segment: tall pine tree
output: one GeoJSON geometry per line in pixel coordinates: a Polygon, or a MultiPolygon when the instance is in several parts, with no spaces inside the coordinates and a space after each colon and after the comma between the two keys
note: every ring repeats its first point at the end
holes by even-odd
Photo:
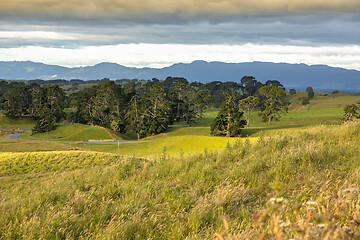
{"type": "Polygon", "coordinates": [[[216,135],[224,135],[227,137],[236,136],[240,135],[242,129],[246,125],[246,121],[243,118],[243,112],[239,108],[237,102],[236,96],[227,92],[225,94],[225,102],[221,106],[220,110],[217,116],[213,121],[210,128],[211,130],[211,134],[216,135]]]}

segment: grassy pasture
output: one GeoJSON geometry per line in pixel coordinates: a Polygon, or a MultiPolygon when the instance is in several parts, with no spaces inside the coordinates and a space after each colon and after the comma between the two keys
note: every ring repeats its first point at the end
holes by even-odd
{"type": "MultiPolygon", "coordinates": [[[[270,126],[260,121],[257,112],[253,113],[251,126],[242,132],[250,137],[238,139],[210,136],[209,125],[217,113],[216,109],[209,110],[199,122],[190,127],[178,122],[166,133],[147,138],[155,141],[147,143],[127,143],[116,145],[84,144],[64,144],[41,141],[22,141],[5,139],[6,132],[0,134],[0,166],[0,239],[207,239],[231,237],[235,239],[360,239],[358,224],[360,213],[360,160],[360,123],[340,124],[343,113],[342,105],[359,101],[360,97],[348,96],[340,94],[335,96],[315,97],[308,106],[296,108],[270,126]],[[117,157],[118,149],[120,154],[129,157],[117,157]]],[[[36,139],[45,139],[82,141],[92,139],[115,139],[119,137],[104,129],[81,125],[62,125],[54,132],[30,136],[36,139]]],[[[30,126],[30,121],[26,120],[7,122],[7,126],[30,126]]]]}
{"type": "Polygon", "coordinates": [[[14,120],[7,117],[0,111],[0,129],[22,129],[31,130],[35,124],[35,121],[27,117],[23,117],[22,119],[14,120]]]}
{"type": "MultiPolygon", "coordinates": [[[[153,140],[153,142],[147,143],[129,143],[117,145],[93,144],[81,143],[83,144],[62,144],[35,142],[25,142],[5,140],[0,140],[0,147],[1,151],[37,151],[56,150],[59,146],[59,150],[74,149],[86,149],[94,151],[105,152],[123,155],[145,157],[165,154],[174,154],[178,155],[207,150],[221,150],[225,148],[228,143],[233,143],[237,140],[210,136],[210,123],[216,116],[218,109],[210,109],[205,113],[204,117],[190,127],[180,122],[171,126],[168,132],[147,138],[144,140],[153,140]]],[[[251,125],[243,130],[242,136],[249,136],[255,142],[257,137],[264,136],[278,132],[294,131],[294,129],[302,129],[312,126],[322,124],[340,124],[343,113],[342,107],[346,104],[355,103],[360,101],[360,96],[353,96],[340,94],[325,96],[318,96],[311,100],[309,105],[294,107],[278,121],[273,121],[271,125],[262,122],[256,111],[251,115],[251,125]]],[[[56,131],[32,135],[28,134],[21,138],[41,140],[84,141],[93,140],[113,140],[126,141],[122,137],[109,130],[103,128],[77,124],[66,124],[58,127],[56,131]]],[[[32,128],[33,121],[26,119],[22,120],[10,121],[6,118],[2,117],[3,121],[3,126],[23,126],[22,128],[32,128]]],[[[293,102],[305,94],[299,93],[291,97],[293,102]]]]}
{"type": "Polygon", "coordinates": [[[347,95],[339,93],[340,94],[334,94],[326,96],[319,96],[310,101],[310,109],[319,109],[334,108],[338,108],[343,107],[347,104],[358,103],[360,102],[360,98],[359,96],[355,96],[347,95]]]}
{"type": "Polygon", "coordinates": [[[25,141],[6,139],[2,136],[0,139],[0,152],[27,152],[48,151],[62,151],[75,150],[80,149],[79,147],[71,145],[59,143],[31,141],[25,141]]]}
{"type": "Polygon", "coordinates": [[[360,234],[356,221],[360,215],[359,183],[360,175],[360,123],[350,123],[343,125],[315,126],[296,131],[264,137],[259,137],[256,142],[239,142],[219,152],[205,152],[192,155],[175,157],[163,156],[153,160],[130,158],[120,160],[107,154],[108,162],[96,161],[93,165],[91,161],[84,168],[77,168],[76,163],[88,162],[88,153],[70,152],[75,155],[70,162],[55,153],[35,153],[31,155],[8,153],[12,163],[2,168],[0,191],[0,239],[165,239],[225,239],[229,236],[238,239],[356,239],[360,234]],[[37,171],[38,164],[31,163],[27,166],[22,159],[34,159],[34,162],[44,163],[46,166],[37,171]]]}
{"type": "Polygon", "coordinates": [[[120,138],[116,138],[117,136],[111,132],[113,131],[101,127],[77,124],[67,124],[58,126],[56,130],[47,133],[27,134],[21,137],[25,139],[48,140],[71,141],[79,141],[100,140],[110,140],[114,141],[118,139],[123,140],[120,138]]]}
{"type": "Polygon", "coordinates": [[[213,151],[222,150],[229,144],[233,144],[239,139],[235,138],[230,139],[222,137],[199,136],[195,135],[186,135],[184,136],[170,136],[166,138],[152,142],[136,143],[128,143],[120,144],[119,147],[115,144],[110,145],[98,144],[85,144],[87,143],[76,144],[73,146],[78,146],[84,149],[88,149],[93,151],[106,152],[117,154],[118,150],[120,155],[141,157],[158,156],[166,154],[175,155],[179,155],[199,152],[208,151],[213,151]]]}
{"type": "MultiPolygon", "coordinates": [[[[91,150],[104,152],[117,153],[119,149],[120,155],[133,155],[143,157],[163,154],[165,152],[168,154],[178,154],[196,152],[207,150],[222,150],[227,146],[228,142],[231,144],[236,142],[236,138],[215,137],[210,135],[210,123],[217,113],[218,109],[211,109],[206,112],[204,118],[200,120],[192,126],[187,126],[182,123],[177,123],[170,128],[169,132],[146,138],[149,140],[154,140],[154,142],[146,143],[120,144],[119,148],[115,145],[77,144],[77,146],[91,150]]],[[[303,129],[310,126],[322,124],[339,124],[343,115],[343,108],[334,108],[332,109],[309,110],[297,111],[291,111],[282,117],[280,121],[275,121],[270,125],[261,121],[258,112],[254,112],[251,117],[252,124],[243,130],[243,136],[249,136],[252,141],[256,141],[257,137],[267,135],[279,131],[292,131],[295,129],[303,129]]]]}
{"type": "Polygon", "coordinates": [[[303,98],[307,98],[307,94],[301,92],[294,95],[289,95],[287,100],[291,103],[289,108],[292,110],[305,110],[318,109],[341,108],[343,107],[347,104],[359,103],[360,101],[360,96],[356,96],[342,93],[334,94],[330,94],[326,96],[316,96],[312,99],[311,99],[309,104],[307,105],[301,105],[301,102],[303,98]]]}
{"type": "Polygon", "coordinates": [[[45,173],[58,171],[71,170],[101,165],[103,166],[121,160],[118,157],[111,154],[91,152],[89,151],[50,151],[50,152],[12,153],[0,153],[0,177],[33,173],[45,173]]]}

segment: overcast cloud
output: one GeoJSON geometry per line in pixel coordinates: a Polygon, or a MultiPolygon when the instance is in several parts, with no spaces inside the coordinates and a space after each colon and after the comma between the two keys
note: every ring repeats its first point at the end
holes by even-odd
{"type": "Polygon", "coordinates": [[[243,0],[181,0],[177,1],[171,0],[74,0],[0,0],[0,15],[5,16],[47,17],[56,18],[71,17],[69,18],[99,19],[113,18],[114,19],[160,19],[167,16],[176,16],[187,19],[192,18],[200,18],[223,17],[245,15],[283,14],[324,13],[357,13],[360,9],[360,2],[357,0],[273,0],[259,0],[255,1],[243,0]]]}
{"type": "MultiPolygon", "coordinates": [[[[98,61],[112,61],[126,65],[160,66],[182,61],[189,61],[195,57],[200,60],[216,59],[216,53],[200,50],[199,46],[218,46],[218,59],[224,59],[223,52],[219,46],[227,46],[226,50],[229,61],[243,58],[237,50],[248,46],[257,46],[265,52],[265,47],[279,50],[264,58],[270,61],[279,61],[279,55],[287,55],[286,61],[310,63],[318,59],[319,63],[360,69],[360,65],[352,61],[360,61],[358,49],[360,45],[360,0],[308,0],[260,0],[256,1],[240,0],[184,0],[180,1],[166,0],[129,0],[0,0],[0,60],[23,60],[42,61],[60,64],[64,62],[81,65],[94,64],[98,61]],[[152,54],[165,55],[161,52],[155,53],[150,49],[154,44],[172,46],[188,51],[177,56],[157,57],[152,54]],[[105,46],[120,50],[129,46],[129,56],[116,58],[112,55],[108,57],[100,55],[105,46]],[[137,64],[133,54],[137,55],[135,46],[142,46],[143,55],[137,64]],[[307,52],[298,57],[292,51],[287,53],[293,47],[298,47],[307,52]],[[39,51],[53,52],[58,54],[40,59],[39,51]],[[91,61],[76,56],[88,49],[86,54],[91,61]],[[314,55],[315,49],[321,47],[321,59],[314,55]],[[37,55],[27,49],[37,49],[37,55]],[[338,57],[334,59],[334,46],[338,57]],[[28,55],[20,55],[22,49],[28,55]],[[95,53],[99,56],[89,56],[95,53]]],[[[247,59],[262,60],[261,53],[257,52],[254,56],[248,56],[247,59]]]]}

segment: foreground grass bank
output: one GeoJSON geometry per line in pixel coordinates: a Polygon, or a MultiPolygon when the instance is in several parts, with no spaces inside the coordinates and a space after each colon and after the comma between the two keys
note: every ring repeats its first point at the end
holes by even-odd
{"type": "Polygon", "coordinates": [[[349,239],[359,237],[357,222],[360,216],[360,205],[358,190],[360,175],[360,123],[351,123],[346,125],[318,126],[282,134],[274,134],[267,137],[260,137],[255,144],[249,141],[238,142],[221,152],[204,151],[203,153],[184,157],[170,157],[164,155],[152,161],[144,159],[134,158],[119,161],[115,158],[102,164],[100,160],[83,168],[66,168],[67,164],[49,159],[46,164],[50,170],[25,172],[11,170],[20,168],[25,163],[15,154],[11,159],[12,165],[2,169],[0,192],[0,239],[38,238],[55,239],[183,239],[187,238],[198,239],[233,236],[238,239],[336,239],[349,239]]]}

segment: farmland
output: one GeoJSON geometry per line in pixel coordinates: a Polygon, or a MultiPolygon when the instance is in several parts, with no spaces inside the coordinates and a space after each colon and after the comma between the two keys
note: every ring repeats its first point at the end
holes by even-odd
{"type": "Polygon", "coordinates": [[[175,157],[165,156],[150,160],[129,157],[120,159],[116,157],[99,155],[90,158],[92,153],[75,152],[33,153],[3,153],[1,159],[1,200],[0,236],[5,239],[28,238],[52,238],[65,239],[70,238],[173,239],[182,239],[188,237],[199,239],[221,235],[225,236],[231,235],[243,239],[251,239],[264,233],[282,240],[292,236],[305,237],[311,233],[321,237],[335,232],[346,239],[349,233],[359,235],[357,228],[351,225],[352,220],[358,218],[360,203],[357,195],[359,180],[359,151],[360,127],[358,122],[335,127],[332,125],[311,127],[285,134],[274,134],[270,137],[260,137],[255,143],[239,141],[219,152],[206,151],[192,155],[175,157]],[[4,164],[5,159],[11,159],[11,164],[4,164]],[[256,227],[269,224],[270,228],[256,227]],[[298,232],[293,229],[304,229],[298,232]]]}
{"type": "MultiPolygon", "coordinates": [[[[124,137],[116,134],[112,131],[104,128],[86,125],[72,124],[66,124],[59,126],[57,130],[49,133],[30,134],[20,137],[25,139],[34,140],[75,141],[75,143],[67,144],[55,144],[63,150],[67,148],[86,149],[93,151],[98,151],[130,156],[146,157],[160,155],[164,153],[174,155],[202,152],[206,149],[209,150],[221,150],[225,148],[228,143],[232,144],[238,140],[235,138],[227,138],[210,136],[210,131],[209,126],[211,122],[215,117],[217,113],[218,109],[208,109],[202,119],[198,120],[196,124],[189,126],[182,122],[176,123],[170,127],[169,132],[148,137],[142,140],[151,140],[152,142],[127,143],[118,145],[114,144],[99,144],[85,143],[90,140],[116,141],[125,142],[124,137]]],[[[262,122],[256,111],[251,114],[252,124],[244,129],[242,133],[243,137],[249,136],[250,141],[255,141],[258,136],[265,136],[273,132],[286,131],[291,131],[321,124],[325,125],[332,124],[340,124],[343,113],[342,107],[346,104],[355,103],[360,101],[360,97],[356,96],[342,95],[335,95],[333,96],[317,97],[305,108],[304,106],[293,104],[291,110],[281,118],[279,122],[273,122],[270,126],[266,123],[262,122]]],[[[21,145],[25,143],[28,147],[24,148],[24,151],[40,151],[45,150],[43,144],[36,142],[27,142],[11,141],[7,139],[0,138],[1,151],[7,151],[13,144],[15,149],[21,150],[21,145]]],[[[3,117],[4,124],[0,126],[9,127],[24,127],[24,129],[31,129],[33,122],[27,120],[13,121],[13,125],[10,125],[11,121],[3,117]]],[[[49,149],[57,150],[50,147],[56,143],[47,142],[49,149]]]]}
{"type": "MultiPolygon", "coordinates": [[[[292,109],[278,121],[269,125],[262,122],[255,111],[252,115],[252,124],[243,130],[241,138],[210,137],[209,124],[216,115],[218,109],[211,109],[195,124],[188,126],[181,122],[172,125],[169,132],[144,138],[153,142],[126,143],[125,139],[103,128],[73,124],[63,124],[54,132],[22,136],[28,140],[14,140],[5,138],[9,133],[2,133],[0,140],[0,197],[0,239],[38,238],[47,239],[186,239],[224,238],[243,239],[325,239],[329,236],[337,236],[341,239],[351,239],[360,237],[360,233],[356,224],[360,215],[359,185],[360,169],[360,122],[342,123],[343,105],[358,102],[360,98],[355,96],[328,96],[314,98],[308,106],[294,105],[292,109]],[[90,144],[90,139],[120,141],[120,144],[90,144]],[[77,141],[72,143],[56,143],[45,140],[62,140],[77,141]]],[[[31,128],[31,120],[9,121],[4,116],[2,126],[31,128]]]]}

